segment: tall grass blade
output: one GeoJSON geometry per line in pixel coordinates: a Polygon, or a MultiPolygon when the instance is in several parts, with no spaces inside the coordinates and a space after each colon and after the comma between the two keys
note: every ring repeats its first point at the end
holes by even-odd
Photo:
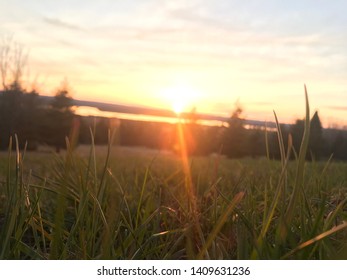
{"type": "Polygon", "coordinates": [[[279,146],[281,158],[282,167],[284,167],[286,155],[285,157],[285,148],[283,138],[282,131],[275,111],[273,111],[275,118],[277,133],[279,146]]]}
{"type": "Polygon", "coordinates": [[[236,195],[232,200],[212,230],[202,248],[199,253],[197,257],[197,259],[202,259],[205,254],[206,254],[212,243],[215,239],[220,231],[222,227],[226,222],[229,216],[240,202],[244,196],[244,192],[241,192],[237,194],[236,195]]]}
{"type": "Polygon", "coordinates": [[[328,230],[309,240],[301,244],[294,249],[289,252],[282,257],[282,259],[286,259],[304,248],[317,242],[337,232],[346,228],[347,228],[347,223],[345,220],[343,223],[337,226],[335,226],[329,230],[328,230]]]}
{"type": "Polygon", "coordinates": [[[101,177],[98,191],[97,196],[100,201],[101,201],[104,194],[105,188],[105,178],[107,173],[110,157],[112,144],[114,143],[115,134],[115,130],[111,133],[112,132],[108,131],[108,141],[106,158],[104,162],[104,166],[101,177]]]}
{"type": "Polygon", "coordinates": [[[305,95],[306,113],[304,129],[304,132],[301,144],[300,149],[297,166],[294,186],[286,212],[281,226],[281,233],[280,233],[282,241],[286,238],[287,232],[287,228],[292,221],[297,203],[298,203],[300,191],[302,190],[303,186],[304,173],[306,157],[309,142],[310,130],[310,110],[307,90],[305,84],[305,95]]]}
{"type": "Polygon", "coordinates": [[[269,145],[268,132],[267,123],[265,123],[265,138],[266,152],[266,156],[269,161],[270,158],[270,152],[269,145]]]}
{"type": "Polygon", "coordinates": [[[141,208],[143,200],[144,191],[146,186],[149,172],[149,167],[147,167],[146,170],[143,182],[141,189],[140,198],[139,198],[136,214],[135,228],[136,227],[137,229],[139,221],[141,212],[141,208]]]}

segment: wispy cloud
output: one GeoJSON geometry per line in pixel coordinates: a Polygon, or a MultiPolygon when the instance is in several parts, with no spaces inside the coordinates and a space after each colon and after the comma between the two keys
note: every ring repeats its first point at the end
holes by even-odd
{"type": "Polygon", "coordinates": [[[43,21],[48,24],[58,27],[73,30],[79,30],[79,31],[83,30],[83,28],[77,25],[69,23],[65,21],[55,18],[43,17],[43,21]]]}

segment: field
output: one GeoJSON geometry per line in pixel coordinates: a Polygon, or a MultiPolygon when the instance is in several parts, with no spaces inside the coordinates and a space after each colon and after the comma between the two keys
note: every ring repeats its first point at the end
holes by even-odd
{"type": "Polygon", "coordinates": [[[70,149],[62,154],[14,151],[0,154],[0,259],[347,259],[347,253],[347,164],[329,160],[322,162],[305,162],[299,157],[292,161],[285,159],[278,161],[266,158],[227,159],[218,155],[184,158],[171,153],[138,148],[110,147],[99,147],[92,145],[70,149]]]}

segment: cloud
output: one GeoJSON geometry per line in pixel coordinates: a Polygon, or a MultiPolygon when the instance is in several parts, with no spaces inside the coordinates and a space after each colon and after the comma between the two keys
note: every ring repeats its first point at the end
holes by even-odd
{"type": "Polygon", "coordinates": [[[43,21],[48,24],[58,27],[73,30],[79,30],[79,31],[83,30],[83,28],[77,25],[76,25],[69,23],[66,22],[59,19],[53,18],[43,17],[43,21]]]}

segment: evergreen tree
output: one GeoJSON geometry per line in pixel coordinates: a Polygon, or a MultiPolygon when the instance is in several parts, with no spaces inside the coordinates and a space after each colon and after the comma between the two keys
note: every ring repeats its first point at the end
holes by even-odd
{"type": "Polygon", "coordinates": [[[246,140],[246,130],[244,127],[244,123],[242,117],[241,119],[242,110],[240,106],[237,106],[231,117],[229,121],[228,126],[225,131],[223,145],[223,153],[229,157],[234,158],[245,156],[247,151],[245,146],[246,140]]]}
{"type": "Polygon", "coordinates": [[[65,139],[68,137],[71,132],[73,120],[72,103],[73,99],[70,97],[68,87],[66,81],[59,90],[58,90],[47,111],[45,121],[42,127],[43,128],[42,132],[43,138],[46,144],[54,146],[56,148],[56,152],[59,153],[61,149],[65,147],[66,143],[65,139]]]}
{"type": "Polygon", "coordinates": [[[326,146],[325,142],[323,138],[323,130],[319,116],[318,117],[318,112],[316,111],[311,120],[310,132],[309,145],[309,151],[310,153],[309,158],[318,160],[323,157],[326,153],[326,146]]]}
{"type": "MultiPolygon", "coordinates": [[[[326,149],[326,145],[323,136],[323,130],[319,116],[317,110],[311,120],[310,130],[309,143],[306,158],[310,160],[316,159],[316,161],[327,154],[326,149]]],[[[304,130],[304,120],[297,120],[295,124],[291,128],[291,133],[293,137],[293,144],[294,148],[297,153],[299,152],[304,130]]]]}
{"type": "Polygon", "coordinates": [[[332,145],[331,151],[333,155],[334,159],[341,160],[347,160],[347,137],[345,132],[344,134],[341,130],[337,135],[332,145]]]}

